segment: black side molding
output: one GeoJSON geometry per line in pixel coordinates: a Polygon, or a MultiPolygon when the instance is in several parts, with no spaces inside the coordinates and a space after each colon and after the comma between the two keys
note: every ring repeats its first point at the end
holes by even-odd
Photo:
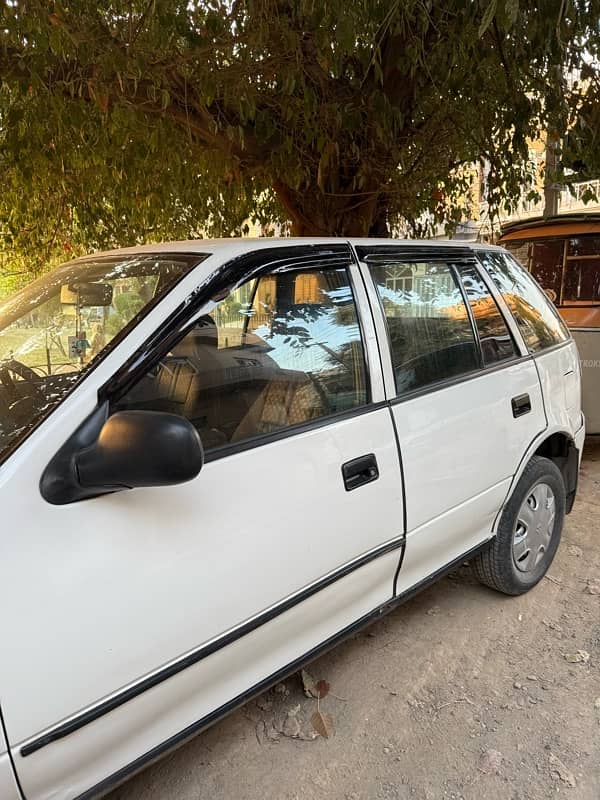
{"type": "Polygon", "coordinates": [[[405,536],[401,535],[348,563],[297,593],[288,597],[275,606],[242,624],[224,633],[220,637],[200,646],[147,677],[117,692],[108,698],[82,711],[69,719],[50,728],[21,746],[19,755],[27,757],[53,742],[68,736],[122,705],[243,637],[339,580],[376,559],[394,551],[405,547],[405,536]]]}
{"type": "Polygon", "coordinates": [[[217,722],[229,713],[299,670],[303,666],[404,603],[454,569],[483,550],[489,545],[490,539],[477,546],[446,565],[401,595],[397,595],[373,610],[289,664],[258,683],[248,690],[155,747],[77,797],[73,800],[93,800],[104,795],[167,753],[182,745],[199,733],[217,722]]]}

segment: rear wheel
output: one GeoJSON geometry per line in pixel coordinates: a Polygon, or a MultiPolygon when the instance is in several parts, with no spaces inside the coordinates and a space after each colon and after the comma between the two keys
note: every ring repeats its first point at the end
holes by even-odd
{"type": "Polygon", "coordinates": [[[502,513],[495,538],[487,549],[473,560],[472,564],[476,577],[483,583],[508,595],[518,595],[527,591],[539,582],[551,564],[560,542],[565,512],[565,487],[561,473],[553,462],[543,457],[534,456],[526,467],[502,513]]]}

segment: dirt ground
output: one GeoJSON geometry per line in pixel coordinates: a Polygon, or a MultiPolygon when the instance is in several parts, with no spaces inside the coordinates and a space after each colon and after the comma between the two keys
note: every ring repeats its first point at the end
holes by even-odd
{"type": "Polygon", "coordinates": [[[478,585],[466,566],[307,667],[313,678],[329,682],[331,691],[319,702],[320,710],[330,715],[335,731],[330,738],[314,737],[311,721],[318,700],[305,696],[300,675],[289,679],[113,792],[109,800],[312,800],[435,800],[449,798],[469,800],[541,800],[559,795],[578,800],[600,800],[600,440],[586,443],[578,500],[564,531],[561,547],[547,578],[522,598],[508,598],[478,585]]]}

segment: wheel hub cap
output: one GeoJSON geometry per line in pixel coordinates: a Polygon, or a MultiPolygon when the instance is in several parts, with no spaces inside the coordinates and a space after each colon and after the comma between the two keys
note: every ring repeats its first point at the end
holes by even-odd
{"type": "Polygon", "coordinates": [[[554,531],[555,511],[555,497],[552,488],[543,482],[533,488],[523,502],[519,511],[513,537],[513,557],[515,565],[521,572],[529,572],[534,569],[543,557],[549,546],[554,531]]]}

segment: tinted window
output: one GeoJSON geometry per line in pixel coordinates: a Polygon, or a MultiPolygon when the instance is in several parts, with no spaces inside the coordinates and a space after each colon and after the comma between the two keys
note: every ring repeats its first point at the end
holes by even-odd
{"type": "Polygon", "coordinates": [[[572,237],[568,241],[568,256],[576,256],[591,255],[600,256],[600,236],[587,235],[587,236],[572,237]]]}
{"type": "Polygon", "coordinates": [[[568,330],[558,315],[553,306],[540,288],[530,276],[510,255],[499,252],[484,252],[481,256],[484,266],[498,287],[517,322],[522,335],[529,350],[535,352],[564,341],[569,337],[568,330]]]}
{"type": "Polygon", "coordinates": [[[388,327],[397,394],[416,390],[431,384],[469,372],[479,367],[478,353],[467,309],[451,268],[444,263],[403,263],[394,262],[369,267],[382,303],[388,327]]]}
{"type": "Polygon", "coordinates": [[[314,269],[309,271],[276,273],[249,282],[223,299],[210,314],[201,318],[183,340],[120,401],[119,408],[141,408],[166,411],[184,416],[196,426],[206,449],[210,450],[358,407],[367,403],[366,371],[357,313],[346,269],[314,269]]]}
{"type": "Polygon", "coordinates": [[[560,296],[563,266],[564,246],[564,240],[560,239],[534,242],[532,246],[531,272],[551,301],[557,303],[560,296]]]}
{"type": "Polygon", "coordinates": [[[473,267],[460,267],[460,274],[470,304],[471,310],[477,329],[483,355],[484,365],[491,365],[518,355],[514,342],[506,323],[495,301],[477,270],[473,267]]]}
{"type": "Polygon", "coordinates": [[[577,303],[598,303],[600,299],[600,257],[588,256],[581,258],[568,258],[562,299],[564,304],[577,303]]]}

